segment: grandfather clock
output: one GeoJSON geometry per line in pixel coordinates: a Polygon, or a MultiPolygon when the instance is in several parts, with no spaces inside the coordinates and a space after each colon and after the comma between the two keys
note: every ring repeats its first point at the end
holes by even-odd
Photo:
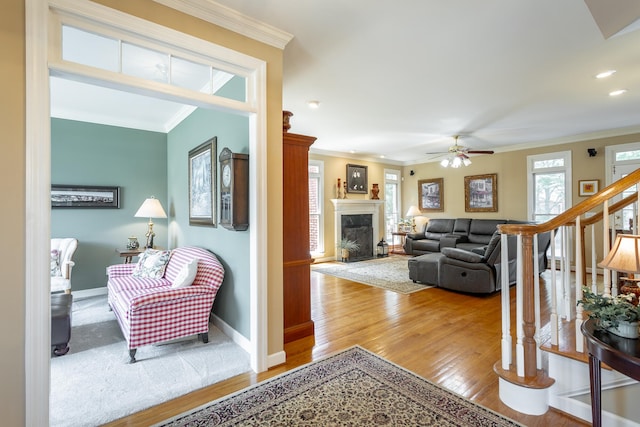
{"type": "Polygon", "coordinates": [[[314,262],[310,254],[308,167],[308,152],[316,137],[288,133],[289,126],[289,119],[293,114],[284,110],[283,115],[283,225],[284,229],[283,242],[283,295],[284,317],[284,343],[290,342],[314,334],[314,324],[311,318],[310,283],[310,265],[314,262]]]}

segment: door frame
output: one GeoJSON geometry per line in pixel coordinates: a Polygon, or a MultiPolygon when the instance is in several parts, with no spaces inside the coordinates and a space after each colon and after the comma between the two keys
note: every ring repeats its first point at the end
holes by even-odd
{"type": "MultiPolygon", "coordinates": [[[[50,361],[50,291],[41,284],[50,282],[46,261],[49,257],[51,161],[49,64],[48,63],[50,6],[89,18],[105,21],[105,15],[112,20],[124,17],[137,20],[137,30],[154,29],[146,34],[162,42],[166,37],[189,38],[215,46],[214,44],[126,14],[86,0],[25,0],[25,34],[26,52],[25,97],[26,101],[25,158],[26,175],[25,180],[25,260],[29,264],[24,267],[25,281],[25,425],[49,425],[50,361]]],[[[221,59],[252,68],[251,78],[256,87],[254,111],[249,113],[250,172],[250,220],[255,226],[250,229],[250,360],[252,369],[258,373],[268,368],[267,327],[267,232],[266,163],[267,155],[266,62],[222,47],[221,59]]]]}

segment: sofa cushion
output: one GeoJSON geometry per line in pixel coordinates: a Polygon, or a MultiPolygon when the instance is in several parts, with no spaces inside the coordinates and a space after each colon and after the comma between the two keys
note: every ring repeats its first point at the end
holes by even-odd
{"type": "Polygon", "coordinates": [[[460,249],[454,248],[442,248],[442,254],[447,257],[471,263],[477,263],[483,261],[483,256],[472,252],[460,249]]]}
{"type": "Polygon", "coordinates": [[[158,279],[164,277],[165,270],[171,254],[170,251],[159,251],[151,249],[147,249],[141,256],[137,264],[132,273],[132,277],[143,278],[153,278],[158,279]]]}
{"type": "Polygon", "coordinates": [[[457,218],[459,219],[455,219],[454,225],[453,227],[452,234],[456,234],[460,235],[467,236],[469,232],[470,226],[472,220],[469,218],[457,218]]]}
{"type": "Polygon", "coordinates": [[[497,230],[491,238],[485,250],[484,257],[485,261],[489,264],[495,264],[498,259],[500,255],[499,247],[498,246],[500,242],[501,238],[501,234],[497,230]]]}
{"type": "Polygon", "coordinates": [[[431,219],[427,225],[425,233],[425,238],[433,240],[438,240],[445,235],[452,233],[455,220],[453,219],[431,219]]]}
{"type": "Polygon", "coordinates": [[[498,225],[506,223],[506,220],[492,219],[473,219],[471,222],[468,236],[469,242],[474,243],[488,244],[496,230],[498,225]]]}
{"type": "Polygon", "coordinates": [[[189,286],[192,284],[196,276],[198,269],[198,258],[194,258],[183,266],[181,270],[178,274],[176,278],[172,283],[171,288],[177,288],[189,286]]]}

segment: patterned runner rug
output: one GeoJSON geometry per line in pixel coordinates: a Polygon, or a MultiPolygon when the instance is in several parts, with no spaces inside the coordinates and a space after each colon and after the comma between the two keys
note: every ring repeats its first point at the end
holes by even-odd
{"type": "Polygon", "coordinates": [[[408,294],[422,290],[432,288],[432,286],[416,283],[409,279],[408,261],[409,257],[405,256],[390,255],[389,257],[375,259],[364,261],[346,263],[340,262],[332,262],[312,264],[312,271],[330,275],[381,288],[404,294],[408,294]]]}
{"type": "Polygon", "coordinates": [[[438,386],[360,347],[356,346],[329,357],[300,367],[226,397],[210,403],[189,413],[178,416],[158,425],[167,427],[190,426],[434,426],[442,427],[453,426],[522,426],[516,422],[438,386]]]}

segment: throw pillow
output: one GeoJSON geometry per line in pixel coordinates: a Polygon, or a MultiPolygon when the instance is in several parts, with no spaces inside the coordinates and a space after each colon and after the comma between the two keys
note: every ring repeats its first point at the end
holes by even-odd
{"type": "Polygon", "coordinates": [[[60,251],[56,249],[52,249],[54,250],[51,250],[50,265],[50,273],[51,277],[58,277],[62,275],[60,267],[60,251]]]}
{"type": "Polygon", "coordinates": [[[154,278],[158,279],[163,277],[168,262],[170,257],[170,251],[160,251],[148,249],[141,256],[132,273],[132,277],[149,278],[154,278]]]}
{"type": "Polygon", "coordinates": [[[194,258],[182,267],[171,286],[173,288],[178,288],[190,286],[193,282],[196,276],[198,268],[198,258],[194,258]]]}

